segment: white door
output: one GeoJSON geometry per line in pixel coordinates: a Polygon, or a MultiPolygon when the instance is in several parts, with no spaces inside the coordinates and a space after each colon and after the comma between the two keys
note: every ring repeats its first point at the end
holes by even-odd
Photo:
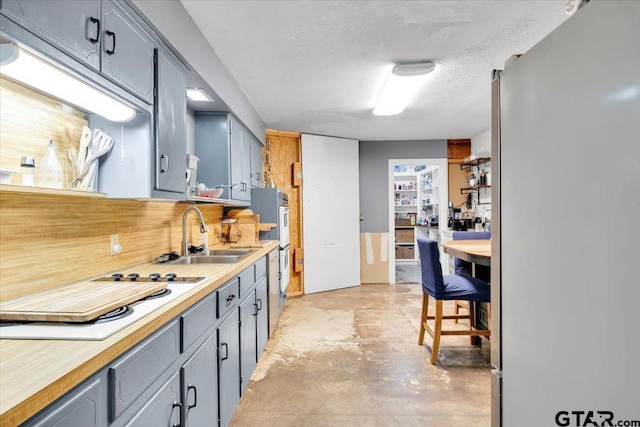
{"type": "Polygon", "coordinates": [[[360,285],[359,164],[359,141],[355,140],[302,134],[303,195],[304,275],[304,290],[306,294],[338,289],[360,285]]]}

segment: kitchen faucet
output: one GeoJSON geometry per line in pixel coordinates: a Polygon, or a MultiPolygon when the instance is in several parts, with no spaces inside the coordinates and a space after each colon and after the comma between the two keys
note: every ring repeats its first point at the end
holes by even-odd
{"type": "Polygon", "coordinates": [[[182,256],[188,255],[189,242],[187,241],[186,230],[186,221],[188,214],[192,210],[196,212],[199,218],[200,224],[200,232],[203,233],[208,232],[208,229],[205,223],[203,216],[201,212],[198,208],[194,206],[189,206],[185,211],[182,218],[182,256]]]}

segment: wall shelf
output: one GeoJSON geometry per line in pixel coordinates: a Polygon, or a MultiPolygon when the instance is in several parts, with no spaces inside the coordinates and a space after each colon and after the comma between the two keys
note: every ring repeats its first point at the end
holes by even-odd
{"type": "Polygon", "coordinates": [[[460,163],[460,168],[463,170],[470,170],[474,167],[478,167],[483,164],[489,163],[492,159],[489,157],[481,157],[475,159],[460,163]]]}
{"type": "Polygon", "coordinates": [[[491,186],[489,185],[477,185],[479,186],[471,187],[460,188],[461,194],[464,194],[476,192],[483,188],[491,188],[491,186]]]}

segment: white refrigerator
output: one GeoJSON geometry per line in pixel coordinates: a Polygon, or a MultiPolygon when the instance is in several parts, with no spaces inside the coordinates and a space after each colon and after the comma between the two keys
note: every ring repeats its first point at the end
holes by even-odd
{"type": "Polygon", "coordinates": [[[492,427],[640,425],[640,1],[592,0],[533,48],[495,73],[493,90],[492,287],[492,363],[495,367],[492,394],[492,427]]]}

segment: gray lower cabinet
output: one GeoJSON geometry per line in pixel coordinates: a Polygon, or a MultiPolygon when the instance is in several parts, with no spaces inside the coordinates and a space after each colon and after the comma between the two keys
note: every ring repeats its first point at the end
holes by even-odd
{"type": "Polygon", "coordinates": [[[182,399],[183,427],[209,427],[217,424],[218,414],[218,383],[217,360],[217,336],[215,332],[209,336],[205,342],[181,368],[182,388],[183,395],[182,399]]]}
{"type": "Polygon", "coordinates": [[[106,426],[106,418],[104,414],[106,410],[105,394],[106,382],[103,375],[94,377],[86,384],[82,385],[35,417],[23,424],[23,427],[74,427],[78,426],[89,427],[101,427],[106,426]]]}
{"type": "Polygon", "coordinates": [[[218,327],[218,375],[219,415],[220,427],[225,427],[229,425],[236,407],[239,402],[240,396],[240,363],[239,340],[239,313],[236,307],[218,327]]]}
{"type": "Polygon", "coordinates": [[[253,289],[251,292],[240,305],[240,317],[241,321],[240,328],[240,365],[241,395],[242,395],[257,364],[256,353],[257,355],[256,330],[256,318],[258,311],[256,301],[255,292],[253,289]]]}
{"type": "Polygon", "coordinates": [[[126,427],[142,427],[179,426],[181,422],[181,415],[183,408],[180,398],[180,383],[177,371],[171,377],[153,396],[143,407],[130,422],[126,423],[126,427]]]}
{"type": "Polygon", "coordinates": [[[150,339],[137,347],[119,360],[108,369],[110,403],[109,420],[114,421],[148,389],[156,380],[179,357],[180,337],[179,324],[177,320],[173,320],[150,339]]]}
{"type": "Polygon", "coordinates": [[[256,321],[256,338],[257,345],[256,362],[258,361],[267,344],[269,334],[268,315],[268,292],[267,279],[266,275],[258,284],[256,288],[256,306],[257,310],[256,321]]]}

